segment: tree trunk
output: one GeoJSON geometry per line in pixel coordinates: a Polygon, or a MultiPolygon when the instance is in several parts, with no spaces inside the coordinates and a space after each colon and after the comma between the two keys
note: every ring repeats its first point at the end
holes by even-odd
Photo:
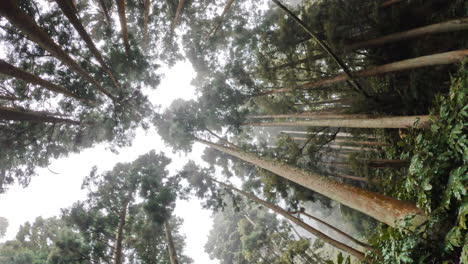
{"type": "Polygon", "coordinates": [[[360,177],[346,174],[340,173],[335,173],[332,175],[329,176],[336,177],[347,179],[358,181],[368,183],[369,181],[368,179],[364,177],[360,177]]]}
{"type": "Polygon", "coordinates": [[[178,264],[178,260],[175,247],[173,240],[171,229],[170,225],[169,224],[167,220],[165,223],[164,221],[165,232],[168,245],[168,249],[169,253],[170,261],[171,264],[178,264]]]}
{"type": "MultiPolygon", "coordinates": [[[[354,50],[373,47],[383,45],[400,41],[414,38],[426,35],[434,34],[451,32],[463,30],[468,30],[468,18],[463,18],[440,23],[434,24],[413,29],[407,31],[399,32],[369,40],[358,42],[350,45],[344,46],[341,52],[346,53],[354,50]]],[[[270,69],[280,69],[289,67],[293,66],[310,61],[314,61],[327,57],[323,54],[319,54],[310,57],[295,61],[276,66],[270,69]]]]}
{"type": "Polygon", "coordinates": [[[324,242],[351,255],[352,255],[361,260],[365,257],[363,253],[326,235],[318,230],[312,227],[298,218],[292,215],[282,208],[269,202],[265,201],[250,193],[241,190],[231,185],[227,184],[211,179],[216,182],[222,186],[228,188],[237,192],[241,194],[249,199],[254,201],[270,209],[276,213],[281,215],[287,219],[291,220],[293,222],[315,236],[324,242]]]}
{"type": "Polygon", "coordinates": [[[82,98],[63,87],[50,82],[39,77],[35,75],[29,73],[10,64],[5,61],[0,59],[0,73],[6,75],[16,78],[29,83],[41,86],[52,92],[59,93],[76,99],[84,102],[91,103],[87,100],[82,98]]]}
{"type": "Polygon", "coordinates": [[[130,57],[130,46],[127,28],[126,14],[125,11],[125,0],[117,0],[117,4],[118,12],[121,28],[123,41],[124,41],[125,50],[128,57],[130,57]]]}
{"type": "Polygon", "coordinates": [[[98,81],[96,80],[76,62],[51,39],[44,30],[39,27],[32,18],[27,15],[19,6],[19,2],[15,0],[2,0],[2,4],[0,6],[0,15],[8,19],[8,21],[21,31],[30,39],[46,50],[70,68],[95,86],[103,93],[113,100],[117,99],[100,85],[98,81]]]}
{"type": "Polygon", "coordinates": [[[181,12],[184,6],[186,0],[179,0],[178,7],[177,5],[176,13],[173,20],[172,25],[172,29],[173,31],[179,22],[181,14],[181,12]]]}
{"type": "Polygon", "coordinates": [[[62,118],[50,115],[50,114],[42,112],[26,110],[16,108],[12,108],[0,106],[0,120],[23,121],[35,122],[42,123],[61,123],[73,125],[78,125],[82,124],[78,121],[66,118],[62,118]]]}
{"type": "MultiPolygon", "coordinates": [[[[354,75],[360,77],[368,77],[390,73],[431,66],[450,64],[460,62],[468,56],[468,50],[458,50],[454,51],[419,57],[387,64],[355,72],[354,75]]],[[[280,88],[258,94],[257,96],[261,96],[279,93],[285,93],[292,92],[297,89],[301,90],[304,89],[312,89],[326,85],[334,84],[346,81],[348,78],[346,74],[340,74],[335,76],[326,78],[316,81],[307,83],[293,87],[280,88]]]]}
{"type": "Polygon", "coordinates": [[[247,116],[248,119],[273,119],[290,118],[315,119],[350,119],[355,118],[357,119],[368,118],[372,117],[370,115],[360,114],[332,114],[316,112],[303,112],[305,113],[289,114],[267,115],[257,115],[247,116]]]}
{"type": "Polygon", "coordinates": [[[72,4],[70,0],[55,0],[59,6],[62,11],[66,16],[80,36],[86,44],[88,48],[99,63],[103,69],[109,76],[117,89],[120,89],[120,86],[117,81],[110,69],[105,62],[101,54],[90,37],[81,23],[78,17],[75,9],[72,4]]]}
{"type": "Polygon", "coordinates": [[[354,146],[358,145],[365,146],[372,146],[376,147],[385,146],[390,146],[390,144],[376,141],[351,141],[348,139],[336,139],[332,141],[334,142],[332,143],[337,143],[340,145],[350,145],[354,146]]]}
{"type": "Polygon", "coordinates": [[[296,212],[290,212],[290,214],[301,214],[306,216],[326,226],[331,229],[335,232],[350,240],[359,245],[367,249],[368,250],[374,250],[374,248],[369,245],[358,240],[346,233],[328,223],[320,219],[309,214],[304,211],[298,211],[296,212]]]}
{"type": "Polygon", "coordinates": [[[272,122],[247,123],[242,126],[274,127],[284,126],[301,127],[337,127],[360,128],[409,128],[413,126],[417,120],[419,122],[417,127],[422,128],[429,124],[431,116],[427,115],[423,115],[419,116],[399,116],[389,117],[367,118],[333,119],[314,120],[296,121],[272,122]]]}
{"type": "Polygon", "coordinates": [[[409,215],[416,214],[411,223],[414,226],[421,224],[426,218],[423,212],[413,204],[408,202],[402,201],[386,196],[336,181],[328,178],[293,166],[262,158],[248,152],[234,149],[200,139],[196,139],[196,141],[233,156],[274,173],[291,181],[330,198],[331,199],[370,216],[379,221],[388,224],[389,226],[396,227],[400,226],[402,220],[409,215]]]}
{"type": "Polygon", "coordinates": [[[403,1],[406,1],[404,0],[388,0],[386,1],[379,6],[383,8],[399,3],[403,1]]]}
{"type": "Polygon", "coordinates": [[[14,101],[18,101],[22,100],[22,98],[14,96],[4,95],[0,95],[0,100],[14,101]]]}
{"type": "Polygon", "coordinates": [[[150,0],[144,0],[144,17],[143,36],[143,45],[145,50],[147,49],[148,41],[148,28],[149,18],[150,4],[150,0]]]}
{"type": "Polygon", "coordinates": [[[390,159],[375,159],[371,160],[361,159],[357,159],[359,162],[368,165],[369,167],[376,168],[401,168],[408,167],[410,163],[408,160],[390,159]]]}
{"type": "Polygon", "coordinates": [[[124,202],[123,207],[119,215],[118,227],[117,229],[115,246],[114,247],[114,264],[122,264],[123,260],[122,253],[123,249],[122,248],[123,234],[126,221],[127,209],[128,209],[129,199],[128,200],[124,202]]]}
{"type": "Polygon", "coordinates": [[[111,22],[112,20],[110,18],[108,8],[105,3],[104,0],[100,0],[98,1],[105,16],[107,23],[109,27],[110,28],[112,24],[111,22]]]}
{"type": "Polygon", "coordinates": [[[305,23],[301,20],[288,9],[277,0],[272,1],[283,10],[295,21],[315,40],[332,59],[343,71],[346,77],[345,81],[358,92],[362,94],[366,97],[370,97],[363,89],[355,77],[357,77],[354,74],[349,68],[333,50],[329,47],[327,43],[317,36],[313,31],[309,29],[305,23]]]}
{"type": "Polygon", "coordinates": [[[219,18],[219,22],[214,26],[206,36],[205,39],[206,40],[212,35],[216,34],[217,31],[221,26],[222,25],[225,14],[228,12],[234,2],[234,0],[228,0],[228,1],[225,6],[223,11],[219,18]]]}

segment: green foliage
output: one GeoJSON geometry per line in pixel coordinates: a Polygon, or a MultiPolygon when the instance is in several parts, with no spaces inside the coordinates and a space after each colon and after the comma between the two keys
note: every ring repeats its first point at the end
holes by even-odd
{"type": "Polygon", "coordinates": [[[466,263],[467,254],[466,241],[467,232],[466,219],[468,212],[468,198],[467,194],[468,176],[468,167],[466,163],[468,152],[467,124],[468,116],[468,68],[464,63],[456,76],[452,78],[449,95],[437,97],[435,110],[433,110],[434,120],[428,129],[411,131],[411,134],[403,138],[397,145],[402,149],[400,158],[405,159],[411,158],[411,163],[406,178],[398,190],[392,194],[402,199],[415,201],[430,216],[430,220],[417,231],[399,230],[388,228],[381,229],[377,239],[379,251],[374,257],[376,260],[394,263],[425,263],[429,260],[433,263],[450,263],[458,261],[466,263]]]}

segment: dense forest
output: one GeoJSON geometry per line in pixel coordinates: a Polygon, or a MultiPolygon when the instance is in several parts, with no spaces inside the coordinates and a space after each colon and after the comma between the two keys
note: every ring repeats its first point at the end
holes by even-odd
{"type": "MultiPolygon", "coordinates": [[[[104,144],[113,152],[132,145],[138,130],[155,130],[172,151],[203,162],[190,161],[174,171],[168,169],[173,160],[157,149],[104,171],[95,168],[86,172],[81,188],[87,192],[86,198],[62,209],[60,215],[24,223],[15,236],[0,244],[0,264],[195,263],[186,252],[186,238],[181,230],[184,220],[174,213],[178,201],[195,201],[213,213],[213,224],[204,249],[211,258],[226,264],[261,263],[337,263],[468,263],[468,128],[468,0],[313,0],[309,1],[251,0],[1,0],[0,7],[0,198],[13,186],[27,187],[32,178],[40,181],[39,168],[47,168],[52,161],[104,144]],[[191,100],[175,99],[168,108],[159,106],[165,98],[150,100],[147,93],[159,88],[162,78],[160,68],[169,68],[180,62],[191,64],[197,75],[192,81],[197,96],[191,100]],[[205,147],[202,157],[193,157],[194,145],[205,147]]],[[[0,238],[4,236],[8,225],[0,210],[0,238]]]]}

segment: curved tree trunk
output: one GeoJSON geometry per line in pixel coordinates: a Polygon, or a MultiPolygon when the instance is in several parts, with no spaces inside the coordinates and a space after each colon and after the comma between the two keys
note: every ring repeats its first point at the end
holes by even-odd
{"type": "Polygon", "coordinates": [[[283,164],[263,158],[251,153],[231,148],[197,138],[196,141],[245,161],[261,168],[265,169],[291,181],[330,198],[331,199],[370,216],[379,221],[393,227],[399,227],[403,219],[409,215],[416,214],[411,223],[414,227],[420,224],[427,219],[423,212],[413,204],[359,188],[333,180],[328,178],[287,164],[283,164]]]}
{"type": "Polygon", "coordinates": [[[127,200],[123,205],[123,207],[119,215],[119,219],[118,224],[116,235],[116,240],[114,248],[114,264],[122,264],[123,262],[122,252],[123,250],[122,248],[123,234],[126,221],[126,217],[128,209],[129,200],[127,200]]]}
{"type": "Polygon", "coordinates": [[[6,107],[0,106],[0,120],[24,121],[42,123],[61,123],[73,125],[80,125],[81,123],[72,119],[56,117],[49,113],[34,111],[15,108],[6,107]]]}
{"type": "Polygon", "coordinates": [[[43,79],[35,75],[29,73],[10,64],[5,61],[0,59],[0,73],[6,75],[19,79],[32,84],[39,85],[50,91],[68,96],[84,102],[91,103],[85,99],[81,98],[77,95],[71,92],[65,88],[43,79]]]}
{"type": "Polygon", "coordinates": [[[213,27],[207,35],[206,34],[205,40],[209,38],[212,35],[216,34],[217,31],[221,26],[223,22],[224,17],[231,7],[235,0],[228,0],[226,4],[222,13],[219,18],[219,22],[213,27]]]}
{"type": "Polygon", "coordinates": [[[176,252],[176,250],[173,239],[170,225],[169,225],[168,221],[164,222],[164,223],[166,238],[168,245],[168,249],[169,253],[170,261],[171,264],[179,264],[176,252]]]}
{"type": "MultiPolygon", "coordinates": [[[[391,63],[355,72],[355,76],[362,77],[368,77],[390,73],[431,66],[456,63],[461,61],[468,57],[468,50],[458,50],[455,51],[424,56],[391,63]]],[[[258,96],[270,95],[271,94],[292,92],[297,89],[301,90],[304,89],[312,89],[326,85],[334,84],[346,81],[348,78],[346,74],[340,74],[335,76],[326,78],[316,81],[307,83],[293,87],[281,88],[259,93],[258,96]]]]}
{"type": "MultiPolygon", "coordinates": [[[[426,35],[459,31],[464,30],[468,30],[468,18],[463,18],[461,19],[452,20],[445,22],[439,23],[421,27],[413,29],[407,31],[399,32],[376,38],[369,40],[358,42],[350,45],[344,46],[341,52],[346,53],[354,50],[373,47],[383,45],[400,41],[414,38],[426,35]]],[[[295,61],[272,67],[270,69],[280,69],[289,67],[293,66],[310,61],[314,61],[327,57],[323,54],[319,54],[310,57],[295,61]]]]}
{"type": "Polygon", "coordinates": [[[358,240],[346,233],[328,223],[320,219],[309,214],[304,211],[298,211],[296,212],[290,212],[290,214],[301,214],[310,218],[326,226],[331,229],[335,232],[350,240],[359,245],[367,249],[368,250],[374,250],[374,248],[369,245],[358,240]]]}
{"type": "Polygon", "coordinates": [[[124,41],[125,50],[128,57],[130,57],[130,46],[127,28],[126,14],[125,11],[125,0],[117,0],[117,4],[119,19],[121,27],[123,41],[124,41]]]}
{"type": "Polygon", "coordinates": [[[179,0],[179,1],[174,18],[172,24],[172,30],[174,30],[178,23],[179,23],[182,10],[184,6],[186,0],[179,0]]]}
{"type": "Polygon", "coordinates": [[[64,14],[65,14],[68,19],[79,34],[86,44],[88,48],[99,63],[103,69],[109,76],[114,84],[116,88],[120,89],[120,85],[118,84],[116,79],[110,69],[105,62],[101,54],[90,37],[81,23],[77,15],[76,10],[73,6],[70,0],[55,0],[64,14]]]}
{"type": "Polygon", "coordinates": [[[337,127],[360,128],[407,128],[411,127],[419,120],[417,127],[421,128],[427,125],[430,121],[431,116],[427,115],[423,115],[419,116],[402,116],[370,118],[362,118],[340,119],[307,120],[303,121],[268,122],[251,123],[247,123],[242,126],[274,127],[277,126],[285,127],[283,126],[302,127],[337,127]]]}
{"type": "Polygon", "coordinates": [[[290,220],[307,231],[315,236],[324,242],[351,255],[352,255],[361,260],[365,257],[363,253],[351,247],[332,238],[328,236],[299,219],[300,218],[295,217],[282,208],[269,202],[265,201],[250,193],[240,190],[233,186],[211,179],[219,184],[224,187],[228,188],[237,192],[241,194],[249,199],[254,201],[270,209],[276,213],[281,215],[287,219],[290,220]]]}
{"type": "Polygon", "coordinates": [[[96,80],[64,51],[47,34],[47,33],[38,26],[33,19],[26,14],[19,6],[19,2],[15,0],[2,0],[2,4],[0,6],[0,15],[8,19],[8,21],[25,34],[30,39],[46,50],[70,68],[95,86],[103,93],[113,100],[117,99],[100,85],[98,81],[96,80]]]}

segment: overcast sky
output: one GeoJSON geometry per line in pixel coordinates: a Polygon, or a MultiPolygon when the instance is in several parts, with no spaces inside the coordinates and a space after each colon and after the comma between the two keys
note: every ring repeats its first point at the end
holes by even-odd
{"type": "MultiPolygon", "coordinates": [[[[187,156],[180,154],[174,154],[171,149],[166,147],[154,129],[145,132],[141,130],[137,131],[136,137],[131,147],[121,149],[118,155],[106,149],[105,145],[100,145],[65,158],[53,160],[49,168],[38,169],[38,176],[34,177],[27,188],[13,186],[4,194],[0,194],[0,216],[6,217],[9,222],[9,226],[6,237],[2,240],[13,239],[20,225],[28,221],[32,222],[37,216],[48,217],[59,215],[61,208],[70,207],[75,201],[85,199],[86,191],[80,189],[83,178],[88,175],[92,167],[97,165],[100,172],[112,169],[117,162],[131,162],[141,155],[145,154],[151,150],[162,151],[173,160],[169,170],[173,173],[181,168],[190,159],[201,162],[200,158],[203,151],[203,146],[195,145],[193,152],[187,156]]],[[[195,260],[195,264],[205,264],[218,263],[218,261],[210,260],[203,247],[207,240],[207,236],[212,224],[211,212],[201,208],[200,201],[194,198],[189,201],[178,201],[174,214],[183,218],[182,233],[186,235],[186,254],[195,260]]],[[[190,99],[195,97],[195,86],[189,85],[195,73],[189,62],[180,62],[172,68],[163,70],[164,75],[161,83],[158,88],[149,94],[150,100],[155,104],[167,106],[176,98],[190,99]]]]}

